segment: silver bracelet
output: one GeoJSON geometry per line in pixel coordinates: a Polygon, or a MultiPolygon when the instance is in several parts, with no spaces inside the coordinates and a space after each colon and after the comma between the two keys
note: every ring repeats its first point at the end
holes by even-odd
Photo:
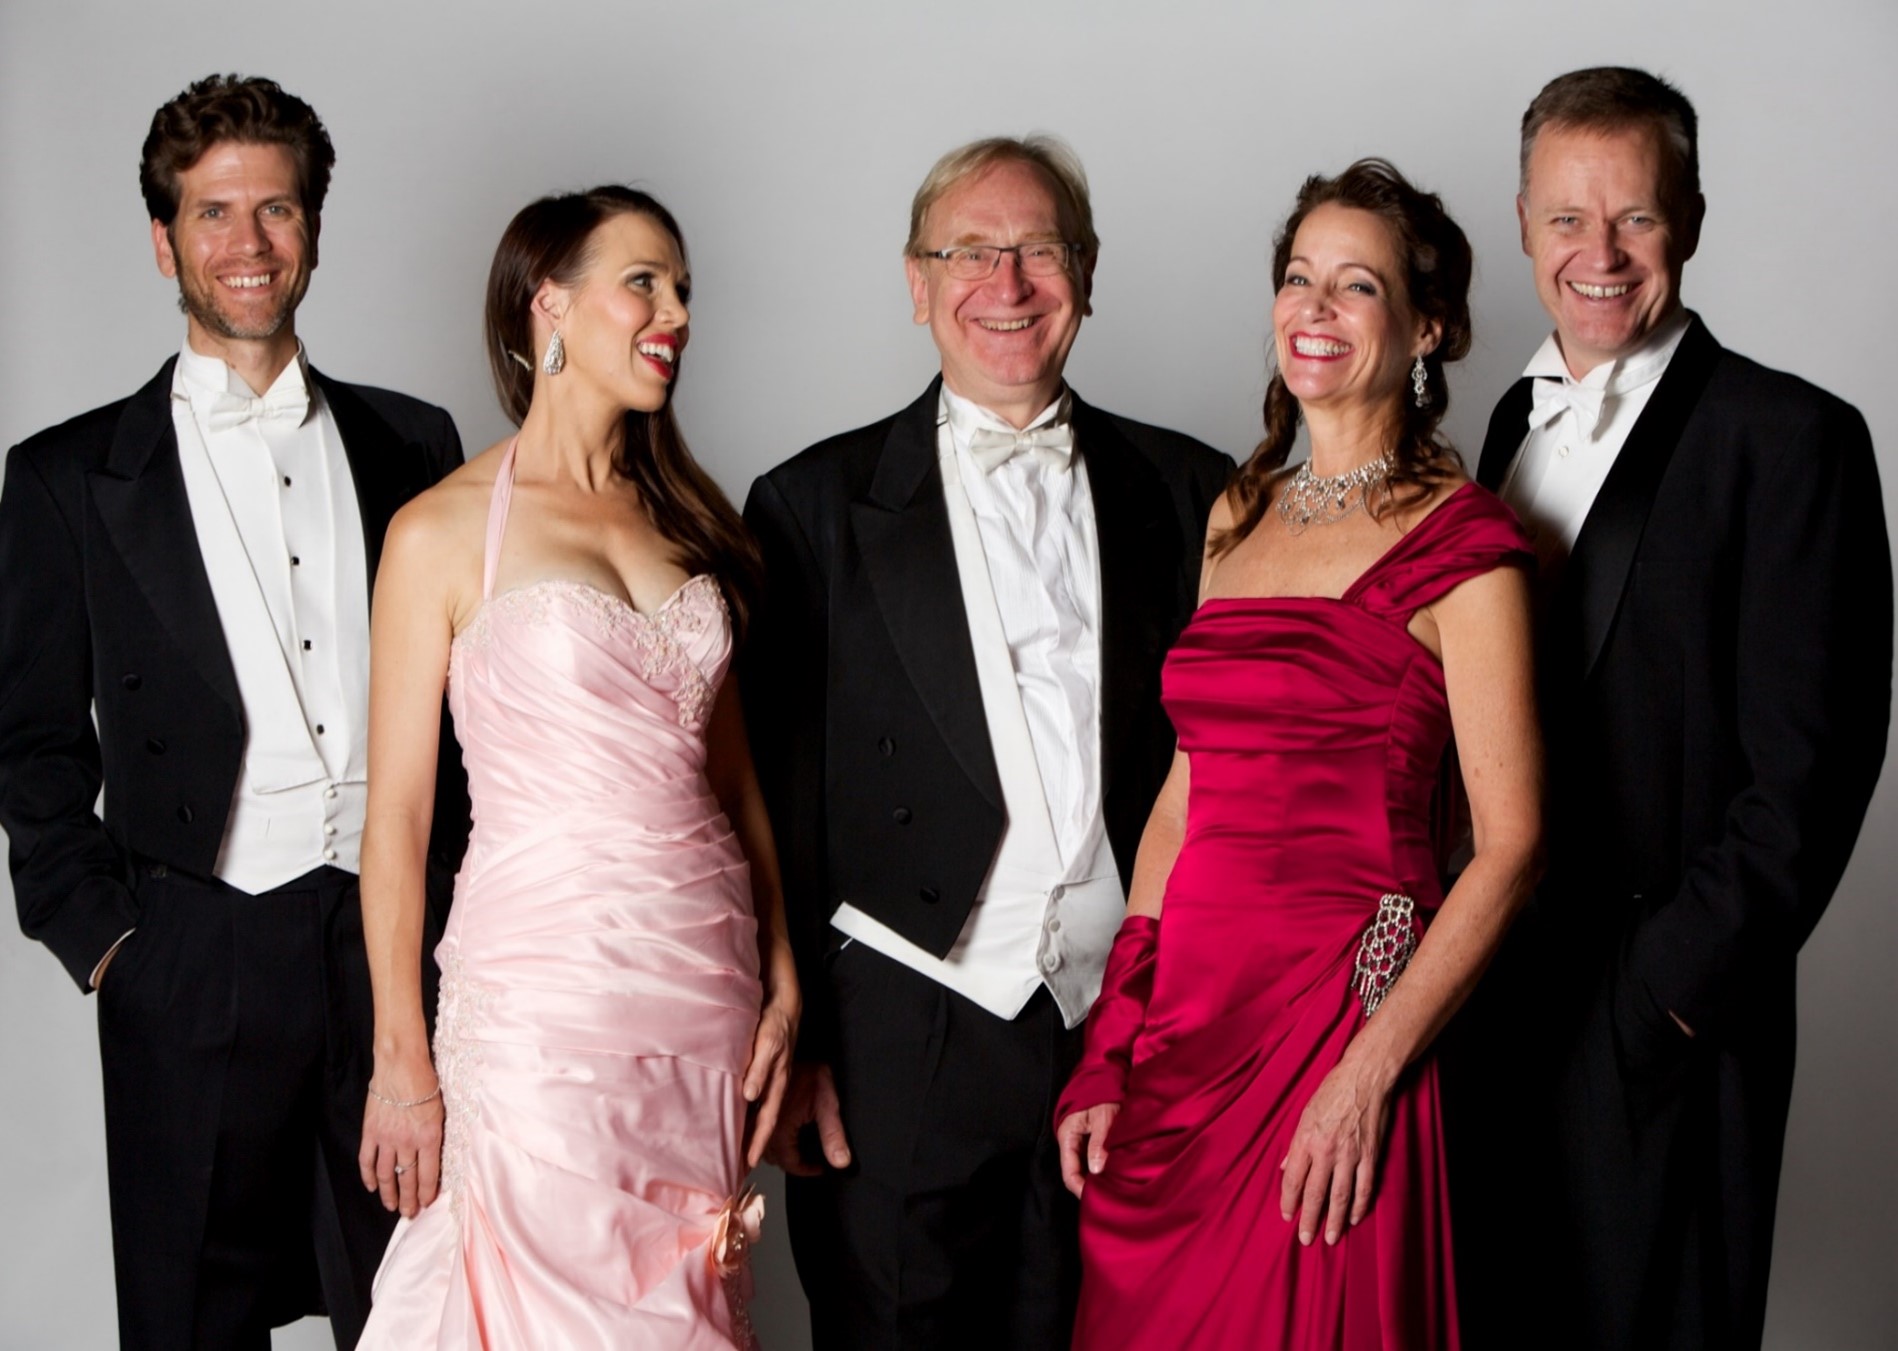
{"type": "Polygon", "coordinates": [[[438,1082],[437,1088],[427,1095],[410,1100],[398,1100],[387,1097],[378,1092],[372,1085],[366,1085],[366,1090],[369,1096],[378,1102],[393,1108],[411,1108],[425,1104],[440,1096],[442,1090],[438,1082]]]}

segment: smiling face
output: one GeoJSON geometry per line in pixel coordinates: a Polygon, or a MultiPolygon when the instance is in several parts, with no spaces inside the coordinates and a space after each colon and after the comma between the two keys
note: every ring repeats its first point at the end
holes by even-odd
{"type": "Polygon", "coordinates": [[[1373,213],[1333,202],[1314,207],[1297,227],[1286,269],[1272,309],[1278,366],[1288,388],[1305,409],[1341,409],[1355,405],[1375,410],[1399,407],[1414,357],[1434,349],[1440,327],[1413,312],[1404,294],[1404,269],[1390,227],[1373,213]]]}
{"type": "MultiPolygon", "coordinates": [[[[973,281],[951,278],[940,260],[910,257],[905,262],[918,324],[928,324],[941,356],[944,381],[952,391],[1022,427],[1059,395],[1065,361],[1088,308],[1092,263],[1090,259],[1054,276],[1023,276],[1017,255],[1005,254],[990,277],[973,281]]],[[[1052,184],[1039,168],[1017,161],[1003,161],[956,184],[929,207],[920,244],[925,251],[965,244],[1017,245],[1028,242],[1068,240],[1052,184]]]]}
{"type": "Polygon", "coordinates": [[[1669,190],[1669,165],[1659,130],[1645,126],[1604,132],[1551,125],[1539,131],[1531,152],[1525,193],[1517,198],[1523,249],[1532,262],[1538,296],[1555,323],[1569,372],[1579,379],[1595,366],[1633,351],[1680,306],[1681,271],[1696,249],[1703,204],[1697,194],[1684,201],[1669,190]]]}
{"type": "Polygon", "coordinates": [[[590,261],[574,286],[545,283],[535,298],[537,346],[542,353],[554,325],[559,325],[566,354],[566,366],[558,379],[573,386],[585,386],[620,409],[652,413],[665,405],[688,337],[690,281],[678,241],[652,218],[635,212],[620,212],[597,226],[586,243],[590,261]]]}
{"type": "Polygon", "coordinates": [[[301,203],[296,165],[290,150],[282,145],[220,142],[178,175],[179,207],[169,228],[154,219],[151,233],[160,272],[178,281],[192,347],[202,353],[232,359],[235,346],[255,343],[295,351],[294,316],[316,263],[317,222],[307,217],[301,203]]]}

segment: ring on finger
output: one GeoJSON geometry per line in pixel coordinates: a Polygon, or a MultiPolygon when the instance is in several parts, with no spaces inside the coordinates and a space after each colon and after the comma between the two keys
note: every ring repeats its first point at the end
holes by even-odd
{"type": "Polygon", "coordinates": [[[396,1176],[400,1176],[408,1172],[414,1166],[410,1164],[401,1164],[399,1163],[394,1166],[393,1171],[396,1176]]]}

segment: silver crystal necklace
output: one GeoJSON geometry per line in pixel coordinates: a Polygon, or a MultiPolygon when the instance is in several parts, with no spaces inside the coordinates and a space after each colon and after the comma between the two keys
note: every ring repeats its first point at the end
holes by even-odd
{"type": "Polygon", "coordinates": [[[1343,519],[1364,506],[1365,494],[1375,485],[1385,480],[1394,466],[1389,453],[1335,476],[1319,476],[1312,472],[1309,459],[1301,464],[1282,490],[1277,502],[1277,512],[1288,530],[1296,536],[1312,525],[1327,525],[1343,519]]]}

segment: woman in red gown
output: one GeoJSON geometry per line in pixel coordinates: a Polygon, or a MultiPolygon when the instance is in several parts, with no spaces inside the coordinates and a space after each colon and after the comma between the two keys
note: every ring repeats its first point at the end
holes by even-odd
{"type": "Polygon", "coordinates": [[[1531,674],[1529,547],[1509,510],[1468,480],[1436,433],[1448,396],[1442,367],[1469,350],[1469,244],[1439,203],[1380,160],[1307,181],[1275,246],[1273,323],[1278,370],[1267,394],[1265,439],[1212,515],[1200,608],[1167,660],[1163,693],[1180,749],[1142,840],[1128,908],[1088,1030],[1086,1053],[1057,1110],[1065,1176],[1082,1199],[1083,1288],[1074,1344],[1079,1348],[1287,1348],[1298,1351],[1455,1347],[1457,1340],[1437,1075],[1426,1049],[1471,988],[1533,881],[1539,858],[1540,763],[1531,674]],[[1469,805],[1475,852],[1445,897],[1432,795],[1452,735],[1469,805]],[[1285,469],[1301,416],[1310,431],[1310,462],[1285,469]]]}

